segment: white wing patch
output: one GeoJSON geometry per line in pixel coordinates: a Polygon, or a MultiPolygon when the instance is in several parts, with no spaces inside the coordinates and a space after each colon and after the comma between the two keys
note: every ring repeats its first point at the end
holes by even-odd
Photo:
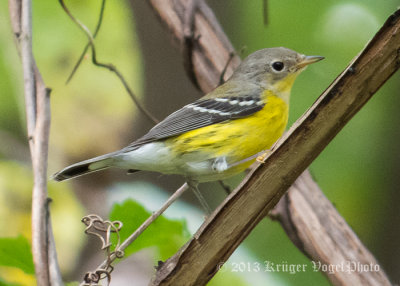
{"type": "Polygon", "coordinates": [[[219,110],[206,108],[204,107],[197,106],[190,104],[185,107],[193,109],[194,111],[198,111],[202,113],[206,112],[212,114],[217,114],[222,116],[226,116],[232,114],[228,112],[224,112],[219,110]]]}

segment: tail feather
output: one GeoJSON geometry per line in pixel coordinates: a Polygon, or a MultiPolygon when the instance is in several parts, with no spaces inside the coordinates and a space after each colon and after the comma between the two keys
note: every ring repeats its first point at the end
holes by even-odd
{"type": "Polygon", "coordinates": [[[110,167],[113,160],[114,153],[110,153],[102,156],[97,157],[77,163],[67,167],[51,176],[51,179],[58,181],[62,181],[94,172],[105,169],[110,167]]]}

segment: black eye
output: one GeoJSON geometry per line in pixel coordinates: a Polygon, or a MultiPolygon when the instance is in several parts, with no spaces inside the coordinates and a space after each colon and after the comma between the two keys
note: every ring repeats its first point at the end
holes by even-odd
{"type": "Polygon", "coordinates": [[[272,68],[277,71],[282,71],[284,67],[284,63],[279,61],[275,61],[277,62],[272,63],[272,68]]]}

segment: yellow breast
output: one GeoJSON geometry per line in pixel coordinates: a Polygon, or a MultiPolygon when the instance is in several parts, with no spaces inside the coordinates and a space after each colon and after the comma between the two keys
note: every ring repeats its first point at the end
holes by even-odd
{"type": "MultiPolygon", "coordinates": [[[[207,160],[223,156],[226,157],[228,165],[245,159],[263,150],[269,149],[283,133],[286,127],[288,116],[288,106],[286,102],[278,97],[273,95],[271,91],[265,91],[262,97],[266,103],[263,109],[249,116],[243,118],[226,121],[190,131],[170,139],[166,142],[174,153],[178,156],[184,157],[188,160],[195,160],[201,158],[201,160],[207,160]]],[[[231,170],[236,173],[241,171],[248,167],[252,162],[249,162],[231,170]]]]}

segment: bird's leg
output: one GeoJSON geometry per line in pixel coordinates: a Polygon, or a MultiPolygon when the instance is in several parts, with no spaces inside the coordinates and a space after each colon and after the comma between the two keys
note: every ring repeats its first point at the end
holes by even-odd
{"type": "Polygon", "coordinates": [[[188,180],[187,182],[190,188],[193,192],[199,201],[202,206],[204,210],[208,215],[211,214],[211,209],[207,203],[205,199],[201,193],[198,188],[198,184],[196,181],[188,180]]]}
{"type": "Polygon", "coordinates": [[[232,191],[230,187],[228,187],[230,186],[226,184],[221,180],[218,181],[220,185],[225,191],[228,196],[232,191]]]}

